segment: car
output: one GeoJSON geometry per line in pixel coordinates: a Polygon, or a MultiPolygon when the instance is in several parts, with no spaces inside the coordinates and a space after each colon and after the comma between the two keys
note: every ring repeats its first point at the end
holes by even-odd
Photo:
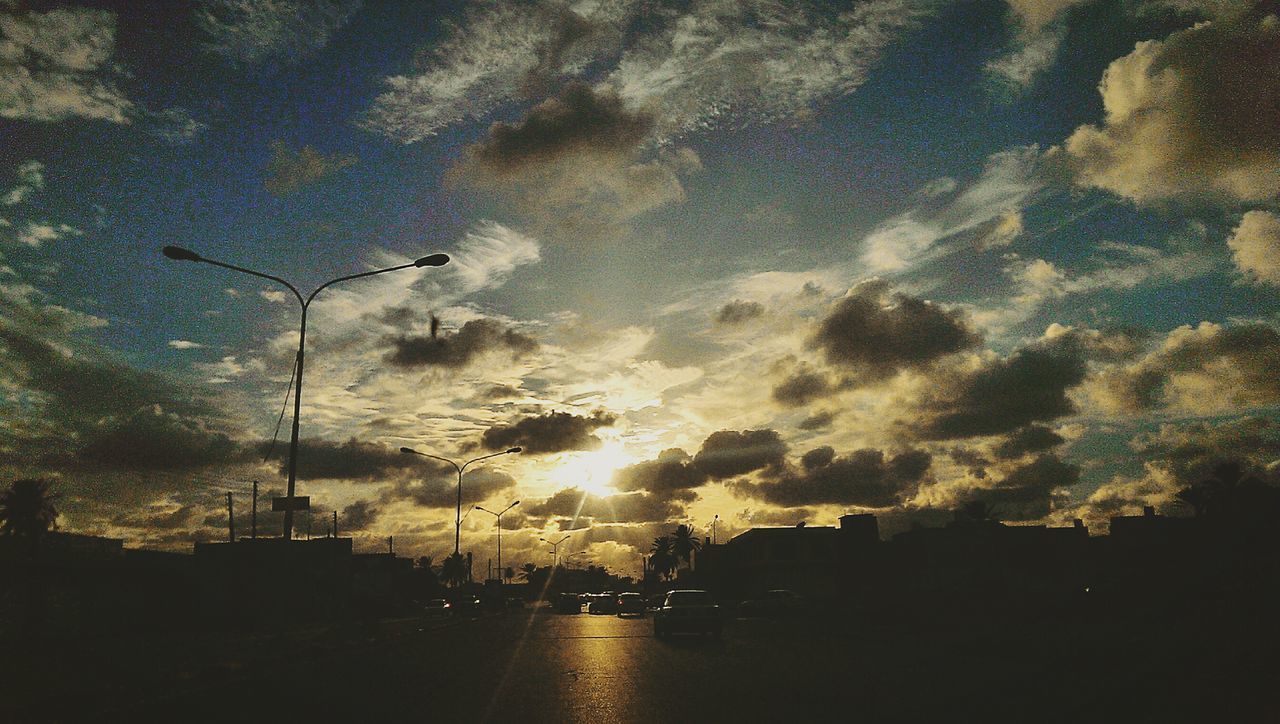
{"type": "Polygon", "coordinates": [[[451,604],[445,599],[439,598],[426,601],[423,606],[423,614],[430,617],[439,617],[448,616],[451,612],[451,604]]]}
{"type": "Polygon", "coordinates": [[[588,598],[587,612],[591,614],[613,615],[617,609],[617,599],[615,594],[611,592],[596,594],[591,594],[588,598]]]}
{"type": "Polygon", "coordinates": [[[450,602],[451,604],[451,612],[455,615],[462,615],[470,617],[479,617],[483,612],[484,606],[481,600],[477,597],[473,595],[461,595],[450,602]]]}
{"type": "Polygon", "coordinates": [[[671,591],[667,594],[662,606],[654,613],[654,638],[663,638],[675,633],[687,633],[708,634],[716,638],[722,636],[723,622],[720,609],[713,597],[708,591],[697,589],[682,589],[671,591]]]}
{"type": "Polygon", "coordinates": [[[506,607],[508,610],[515,609],[524,609],[526,606],[526,601],[520,597],[508,597],[506,600],[506,607]]]}
{"type": "Polygon", "coordinates": [[[577,614],[581,613],[582,607],[582,600],[578,593],[562,592],[556,598],[554,602],[554,609],[556,613],[563,614],[577,614]]]}
{"type": "Polygon", "coordinates": [[[762,596],[756,598],[743,601],[739,604],[739,615],[746,617],[784,618],[796,615],[803,609],[804,605],[803,599],[793,591],[785,589],[774,589],[765,592],[762,596]]]}
{"type": "Polygon", "coordinates": [[[618,595],[616,602],[616,615],[620,617],[631,615],[643,617],[646,609],[645,600],[641,594],[632,592],[625,592],[618,595]]]}

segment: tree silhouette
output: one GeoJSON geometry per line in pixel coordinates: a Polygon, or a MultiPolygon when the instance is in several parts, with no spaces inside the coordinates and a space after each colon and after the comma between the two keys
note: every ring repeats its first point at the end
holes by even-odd
{"type": "Polygon", "coordinates": [[[999,522],[1001,513],[996,507],[984,500],[976,499],[962,504],[955,512],[956,522],[969,523],[986,523],[999,522]]]}
{"type": "Polygon", "coordinates": [[[1176,496],[1177,500],[1192,507],[1196,517],[1222,522],[1228,520],[1238,523],[1255,520],[1267,520],[1276,507],[1280,497],[1276,489],[1254,475],[1248,475],[1245,467],[1238,461],[1226,461],[1215,466],[1209,477],[1179,491],[1176,496]]]}
{"type": "Polygon", "coordinates": [[[447,556],[441,566],[440,577],[441,581],[450,586],[457,587],[466,582],[468,573],[466,561],[460,553],[452,553],[447,556]]]}
{"type": "Polygon", "coordinates": [[[660,536],[655,538],[651,547],[650,565],[653,570],[669,580],[676,569],[679,559],[675,552],[673,539],[669,536],[660,536]]]}
{"type": "Polygon", "coordinates": [[[57,512],[52,503],[58,496],[50,491],[50,480],[29,478],[14,481],[9,488],[0,494],[0,535],[10,536],[23,542],[34,556],[40,540],[49,530],[56,529],[57,512]]]}
{"type": "Polygon", "coordinates": [[[692,568],[692,557],[693,553],[701,550],[701,542],[697,537],[692,526],[682,524],[677,526],[672,536],[672,552],[678,560],[683,560],[688,568],[692,568]]]}
{"type": "Polygon", "coordinates": [[[533,575],[537,570],[537,564],[530,562],[523,564],[520,568],[520,576],[524,581],[529,581],[533,575]]]}

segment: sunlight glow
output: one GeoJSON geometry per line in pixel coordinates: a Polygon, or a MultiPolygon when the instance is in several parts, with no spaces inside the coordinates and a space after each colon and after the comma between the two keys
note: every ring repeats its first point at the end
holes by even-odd
{"type": "Polygon", "coordinates": [[[612,439],[605,441],[600,449],[576,454],[564,461],[561,466],[561,477],[568,483],[597,496],[608,496],[618,492],[610,485],[614,472],[634,462],[624,451],[621,440],[612,439]]]}

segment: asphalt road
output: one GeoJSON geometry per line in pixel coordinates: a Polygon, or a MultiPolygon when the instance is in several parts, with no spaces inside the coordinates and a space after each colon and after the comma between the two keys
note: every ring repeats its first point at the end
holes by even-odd
{"type": "Polygon", "coordinates": [[[1,720],[196,721],[679,722],[758,722],[819,718],[843,721],[985,721],[1062,722],[1276,721],[1270,695],[1280,683],[1280,668],[1272,662],[1275,636],[1260,637],[1238,617],[1218,617],[1219,626],[1164,625],[1147,610],[1095,617],[1024,615],[1005,610],[989,616],[814,614],[787,621],[730,620],[720,641],[701,637],[653,638],[651,620],[542,611],[504,614],[471,620],[404,620],[318,631],[269,640],[192,641],[192,653],[116,651],[117,666],[88,673],[64,657],[62,693],[47,690],[1,720]]]}

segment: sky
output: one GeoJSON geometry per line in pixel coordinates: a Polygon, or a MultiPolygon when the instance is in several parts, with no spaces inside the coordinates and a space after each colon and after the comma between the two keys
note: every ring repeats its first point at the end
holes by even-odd
{"type": "MultiPolygon", "coordinates": [[[[306,295],[329,280],[445,252],[448,266],[390,272],[325,288],[309,307],[297,492],[312,499],[297,534],[325,535],[333,511],[358,550],[442,557],[453,549],[456,474],[448,464],[399,453],[402,446],[461,462],[519,445],[524,452],[474,463],[464,477],[462,543],[482,569],[495,552],[495,511],[520,500],[502,519],[504,564],[550,563],[549,538],[577,560],[635,575],[653,538],[685,523],[721,542],[753,526],[835,524],[841,514],[875,512],[884,538],[915,525],[943,525],[964,502],[985,501],[1008,523],[1066,525],[1078,517],[1100,534],[1111,515],[1183,511],[1174,496],[1227,460],[1272,483],[1280,469],[1280,3],[1221,0],[867,0],[847,4],[750,0],[388,3],[219,0],[191,3],[44,3],[0,0],[0,479],[52,478],[63,530],[122,538],[131,546],[178,550],[226,536],[225,493],[234,493],[238,531],[247,531],[252,480],[266,499],[284,492],[299,304],[283,285],[210,265],[164,258],[165,244],[288,280],[306,295]]],[[[280,515],[262,512],[262,533],[279,531],[280,515]]]]}

